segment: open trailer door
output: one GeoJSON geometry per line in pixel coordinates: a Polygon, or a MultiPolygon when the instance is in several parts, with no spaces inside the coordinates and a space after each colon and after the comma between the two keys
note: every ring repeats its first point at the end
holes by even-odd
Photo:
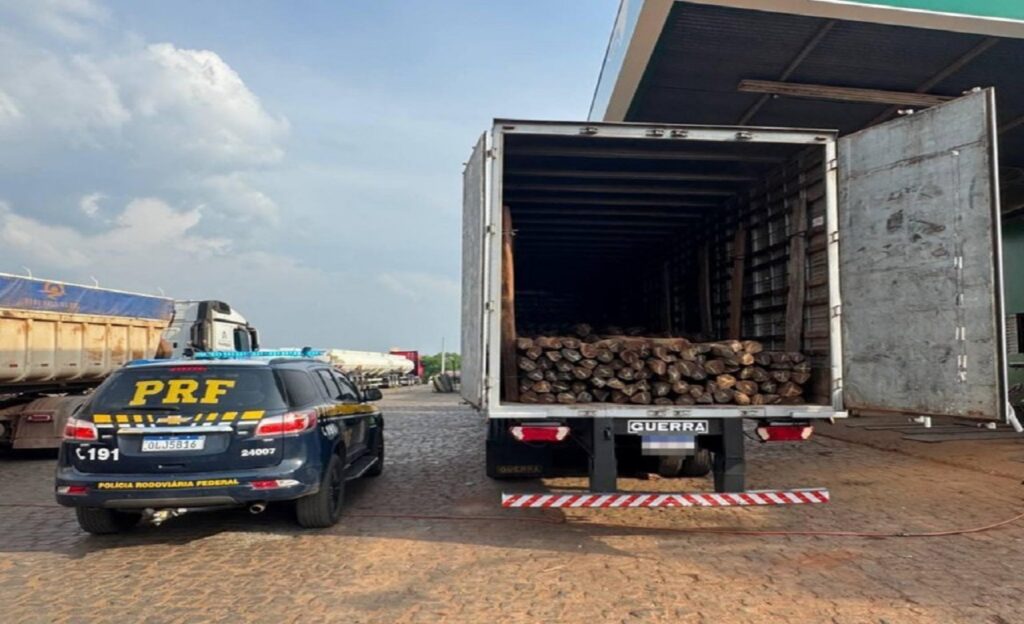
{"type": "Polygon", "coordinates": [[[463,218],[461,334],[461,395],[471,405],[484,408],[486,355],[484,324],[487,320],[484,311],[489,269],[489,260],[487,250],[487,194],[490,189],[488,161],[489,133],[480,137],[464,170],[463,179],[463,218]]]}
{"type": "Polygon", "coordinates": [[[843,347],[842,389],[846,407],[851,410],[904,412],[909,414],[958,416],[990,420],[1004,419],[1007,407],[1002,302],[1000,236],[994,91],[989,88],[840,139],[838,161],[841,316],[843,347]]]}

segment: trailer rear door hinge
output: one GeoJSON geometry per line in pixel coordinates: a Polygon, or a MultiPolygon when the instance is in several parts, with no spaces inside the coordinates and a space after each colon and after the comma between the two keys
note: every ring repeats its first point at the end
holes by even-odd
{"type": "Polygon", "coordinates": [[[486,301],[484,307],[486,311],[493,311],[495,307],[494,304],[495,303],[491,300],[487,300],[489,301],[486,301]]]}
{"type": "Polygon", "coordinates": [[[834,171],[838,169],[838,163],[837,159],[833,158],[828,161],[827,166],[827,171],[834,171]]]}
{"type": "Polygon", "coordinates": [[[836,306],[832,306],[832,316],[835,317],[840,317],[842,313],[841,306],[842,305],[834,305],[836,306]]]}
{"type": "Polygon", "coordinates": [[[497,158],[497,149],[495,148],[491,148],[486,151],[486,158],[490,159],[494,159],[497,158]]]}

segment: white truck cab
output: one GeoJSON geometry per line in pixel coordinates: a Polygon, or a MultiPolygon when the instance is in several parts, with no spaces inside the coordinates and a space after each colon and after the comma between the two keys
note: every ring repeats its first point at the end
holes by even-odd
{"type": "Polygon", "coordinates": [[[259,348],[259,338],[258,331],[248,323],[246,319],[225,302],[213,300],[180,300],[174,302],[174,314],[172,322],[163,334],[163,339],[169,344],[172,358],[190,357],[194,352],[209,351],[251,351],[259,348]]]}

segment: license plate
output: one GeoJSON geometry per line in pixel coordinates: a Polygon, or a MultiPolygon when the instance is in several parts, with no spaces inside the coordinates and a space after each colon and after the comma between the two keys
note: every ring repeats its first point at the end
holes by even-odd
{"type": "Polygon", "coordinates": [[[205,436],[201,435],[185,435],[181,436],[144,436],[142,441],[141,452],[147,452],[190,451],[203,450],[205,445],[205,436]]]}
{"type": "Polygon", "coordinates": [[[674,420],[661,419],[657,420],[629,420],[627,424],[627,432],[636,435],[667,434],[685,434],[696,435],[709,433],[709,424],[707,420],[674,420]]]}

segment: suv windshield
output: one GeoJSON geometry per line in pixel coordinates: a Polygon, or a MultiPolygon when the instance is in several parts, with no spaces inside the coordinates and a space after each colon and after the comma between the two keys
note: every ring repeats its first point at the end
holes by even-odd
{"type": "Polygon", "coordinates": [[[136,411],[169,412],[184,414],[237,411],[256,409],[265,410],[284,409],[286,405],[273,372],[269,367],[180,364],[164,367],[124,368],[99,388],[92,402],[92,412],[120,413],[136,411]]]}

